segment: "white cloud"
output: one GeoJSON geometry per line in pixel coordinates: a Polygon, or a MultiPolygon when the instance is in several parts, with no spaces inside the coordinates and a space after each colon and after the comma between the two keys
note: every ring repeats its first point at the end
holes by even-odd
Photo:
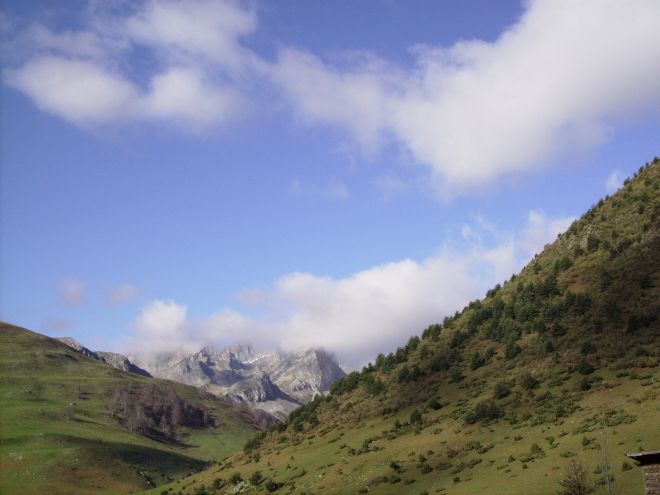
{"type": "Polygon", "coordinates": [[[68,319],[62,319],[51,317],[47,317],[40,326],[40,331],[51,335],[49,336],[58,335],[63,335],[64,332],[74,328],[75,324],[72,320],[68,319]]]}
{"type": "Polygon", "coordinates": [[[617,191],[623,184],[624,178],[620,171],[614,171],[609,177],[606,181],[605,186],[607,193],[611,194],[617,191]]]}
{"type": "Polygon", "coordinates": [[[290,195],[297,196],[315,197],[330,200],[345,200],[349,198],[349,193],[348,189],[344,184],[333,181],[325,188],[320,188],[314,185],[302,183],[298,178],[296,178],[288,191],[290,195]]]}
{"type": "Polygon", "coordinates": [[[379,189],[385,200],[389,201],[396,197],[410,192],[413,188],[412,184],[403,180],[386,175],[377,179],[375,182],[376,187],[379,189]]]}
{"type": "Polygon", "coordinates": [[[161,51],[172,63],[185,65],[200,57],[213,62],[233,72],[239,72],[244,69],[245,61],[254,57],[252,53],[240,46],[237,39],[256,30],[256,16],[254,12],[241,9],[236,2],[203,0],[191,1],[151,0],[142,11],[127,19],[125,24],[118,26],[118,32],[126,34],[133,41],[149,45],[161,51]]]}
{"type": "Polygon", "coordinates": [[[165,301],[157,300],[141,308],[141,313],[132,323],[131,327],[133,334],[124,344],[133,354],[147,358],[161,353],[172,354],[180,356],[199,351],[203,345],[196,337],[194,329],[187,319],[187,306],[179,305],[172,301],[165,301]]]}
{"type": "MultiPolygon", "coordinates": [[[[636,115],[654,115],[660,108],[660,30],[660,3],[654,0],[584,0],[530,0],[522,17],[495,41],[463,40],[450,47],[416,46],[411,49],[412,67],[399,66],[364,51],[350,52],[329,62],[303,49],[283,46],[275,62],[267,62],[241,43],[258,31],[256,12],[230,0],[149,0],[118,10],[115,3],[91,2],[84,30],[58,33],[37,24],[9,42],[11,60],[23,55],[23,60],[5,71],[4,80],[33,99],[39,107],[82,127],[140,122],[163,122],[198,132],[239,118],[258,103],[269,107],[274,86],[294,110],[295,119],[310,125],[329,125],[341,130],[369,156],[396,142],[401,152],[429,172],[433,186],[447,198],[492,183],[503,175],[521,172],[542,166],[563,153],[599,145],[608,139],[616,125],[623,125],[636,115]]],[[[386,194],[397,193],[390,180],[380,183],[386,194]]]]}
{"type": "MultiPolygon", "coordinates": [[[[250,310],[258,309],[259,316],[249,316],[228,308],[196,321],[187,321],[185,307],[158,301],[144,308],[134,324],[135,342],[145,342],[140,348],[156,348],[162,351],[173,348],[199,349],[204,344],[222,344],[236,340],[246,340],[268,348],[273,347],[289,350],[307,346],[320,346],[336,353],[341,362],[353,367],[361,366],[381,352],[387,353],[404,344],[411,335],[418,334],[431,323],[440,322],[445,316],[463,308],[470,301],[482,297],[488,289],[508,278],[569,225],[572,219],[549,220],[541,213],[531,212],[528,223],[520,236],[495,233],[495,246],[488,248],[478,240],[468,246],[445,246],[438,254],[420,262],[408,259],[367,269],[346,278],[338,280],[306,273],[292,273],[282,277],[269,290],[254,290],[241,294],[240,299],[248,303],[250,310]]],[[[481,220],[471,229],[479,233],[478,238],[493,236],[492,227],[481,220]]]]}
{"type": "Polygon", "coordinates": [[[86,283],[81,281],[70,278],[68,278],[61,281],[58,285],[58,303],[71,307],[74,307],[80,305],[86,301],[85,293],[86,283]]]}
{"type": "Polygon", "coordinates": [[[293,105],[299,117],[312,123],[325,123],[344,129],[365,148],[375,148],[390,137],[411,153],[417,162],[428,167],[438,186],[451,194],[471,186],[487,184],[501,175],[537,167],[556,155],[571,149],[594,146],[606,140],[611,131],[609,126],[636,113],[643,113],[660,102],[660,32],[654,27],[660,20],[660,3],[648,0],[626,2],[594,0],[580,2],[536,0],[527,3],[526,11],[519,21],[492,43],[476,40],[459,42],[449,48],[418,46],[412,50],[416,64],[411,71],[361,53],[341,63],[330,64],[305,51],[285,47],[281,50],[278,63],[273,69],[273,78],[293,105]]]}
{"type": "Polygon", "coordinates": [[[229,1],[197,0],[180,1],[166,0],[148,0],[138,10],[125,17],[112,16],[101,9],[88,8],[90,17],[86,31],[56,33],[40,25],[34,25],[11,42],[14,57],[27,53],[27,60],[5,71],[5,81],[11,86],[25,93],[43,110],[59,116],[83,128],[112,124],[123,124],[140,121],[158,121],[176,124],[188,130],[198,131],[239,116],[249,106],[248,97],[238,88],[246,85],[244,78],[248,71],[254,79],[264,64],[252,53],[240,46],[239,38],[254,31],[256,24],[256,14],[229,1]],[[131,60],[132,52],[144,48],[145,58],[136,62],[131,60]],[[144,67],[151,67],[151,73],[145,71],[144,67]]]}
{"type": "Polygon", "coordinates": [[[40,109],[57,115],[82,127],[87,127],[92,124],[103,124],[130,119],[135,116],[138,100],[138,91],[134,84],[128,81],[91,61],[47,56],[35,56],[18,70],[8,72],[7,82],[11,85],[18,88],[31,97],[40,109]]]}
{"type": "Polygon", "coordinates": [[[107,296],[106,300],[106,304],[112,305],[116,305],[123,302],[129,301],[139,296],[141,292],[138,288],[130,284],[123,284],[114,288],[107,296]]]}

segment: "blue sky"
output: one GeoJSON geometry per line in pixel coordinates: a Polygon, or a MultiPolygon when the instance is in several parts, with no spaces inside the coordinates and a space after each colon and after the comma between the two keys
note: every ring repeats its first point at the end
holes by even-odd
{"type": "Polygon", "coordinates": [[[185,353],[242,339],[287,350],[303,346],[325,346],[347,367],[361,366],[380,352],[388,352],[511,276],[587,209],[660,152],[660,32],[660,5],[654,1],[501,1],[340,1],[234,2],[217,0],[75,1],[3,1],[1,319],[52,336],[70,336],[95,349],[122,351],[146,363],[158,352],[185,353]]]}

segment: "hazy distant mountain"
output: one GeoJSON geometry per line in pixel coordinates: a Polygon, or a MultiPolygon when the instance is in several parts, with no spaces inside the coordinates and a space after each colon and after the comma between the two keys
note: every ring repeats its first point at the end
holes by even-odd
{"type": "Polygon", "coordinates": [[[133,364],[126,356],[117,353],[97,351],[92,351],[85,347],[79,342],[72,338],[68,337],[64,337],[56,339],[58,340],[84,355],[91,358],[108,364],[114,367],[124,371],[130,372],[144,376],[151,377],[152,375],[145,370],[133,364]]]}
{"type": "Polygon", "coordinates": [[[260,350],[249,344],[231,344],[223,349],[205,348],[169,366],[164,367],[156,365],[149,369],[155,377],[167,379],[195,386],[219,396],[223,396],[235,403],[247,403],[253,407],[264,410],[284,420],[290,411],[312,399],[317,394],[328,392],[331,383],[347,375],[325,351],[317,349],[305,349],[286,355],[277,352],[260,350]]]}

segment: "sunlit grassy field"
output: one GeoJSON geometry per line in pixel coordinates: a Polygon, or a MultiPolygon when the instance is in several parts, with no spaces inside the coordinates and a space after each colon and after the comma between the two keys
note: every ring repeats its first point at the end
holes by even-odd
{"type": "Polygon", "coordinates": [[[2,367],[0,371],[1,414],[0,419],[0,485],[2,493],[128,493],[167,482],[200,470],[209,462],[236,452],[255,431],[240,415],[223,403],[207,395],[201,395],[197,389],[172,382],[147,378],[117,370],[107,365],[87,358],[55,340],[3,323],[0,329],[0,340],[2,347],[2,367]],[[178,395],[201,405],[216,417],[215,428],[181,428],[181,443],[140,435],[129,430],[107,412],[114,382],[129,390],[138,391],[148,383],[174,388],[178,395]],[[62,410],[71,404],[74,414],[71,419],[64,419],[62,410]]]}
{"type": "MultiPolygon", "coordinates": [[[[261,452],[257,462],[254,455],[241,453],[206,471],[149,492],[160,494],[163,490],[198,494],[202,485],[211,493],[214,479],[222,478],[221,494],[232,487],[227,481],[236,472],[246,481],[257,469],[266,477],[283,484],[278,493],[304,493],[353,494],[363,492],[390,494],[444,493],[469,494],[480,492],[492,494],[554,494],[560,487],[558,481],[566,471],[568,461],[579,459],[591,474],[598,469],[600,446],[604,443],[604,434],[610,446],[610,463],[621,494],[640,494],[644,492],[641,470],[625,454],[658,448],[660,442],[660,371],[645,369],[641,380],[626,376],[617,378],[615,372],[599,371],[603,384],[587,392],[575,392],[579,376],[570,377],[562,386],[575,395],[580,408],[570,416],[536,424],[540,419],[533,409],[529,409],[531,418],[513,425],[502,419],[487,425],[469,425],[452,417],[465,395],[459,385],[447,386],[441,402],[449,404],[437,411],[426,411],[420,426],[406,425],[413,408],[402,411],[393,416],[360,422],[348,412],[338,414],[329,427],[309,432],[299,444],[295,437],[284,433],[275,436],[261,452]],[[606,410],[618,411],[611,421],[615,426],[600,427],[598,420],[606,410]],[[360,453],[366,441],[370,451],[360,453]],[[401,468],[396,470],[391,467],[392,460],[401,468]],[[394,428],[396,419],[404,426],[394,428]],[[632,468],[624,470],[624,461],[632,468]]],[[[245,489],[258,492],[268,492],[263,481],[256,486],[246,484],[245,489]]],[[[549,391],[556,394],[557,388],[544,385],[534,391],[537,396],[549,391]]],[[[594,481],[603,475],[590,474],[594,481]]]]}

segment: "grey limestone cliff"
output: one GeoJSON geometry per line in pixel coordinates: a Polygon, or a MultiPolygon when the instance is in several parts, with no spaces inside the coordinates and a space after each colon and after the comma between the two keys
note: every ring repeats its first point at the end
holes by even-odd
{"type": "Polygon", "coordinates": [[[322,394],[328,391],[331,383],[346,375],[332,358],[322,350],[314,349],[301,350],[287,355],[278,352],[261,350],[249,344],[238,344],[234,343],[222,349],[207,347],[171,365],[150,370],[155,377],[168,379],[195,386],[236,403],[243,403],[268,412],[284,420],[291,411],[300,405],[309,401],[317,394],[322,394]]]}

